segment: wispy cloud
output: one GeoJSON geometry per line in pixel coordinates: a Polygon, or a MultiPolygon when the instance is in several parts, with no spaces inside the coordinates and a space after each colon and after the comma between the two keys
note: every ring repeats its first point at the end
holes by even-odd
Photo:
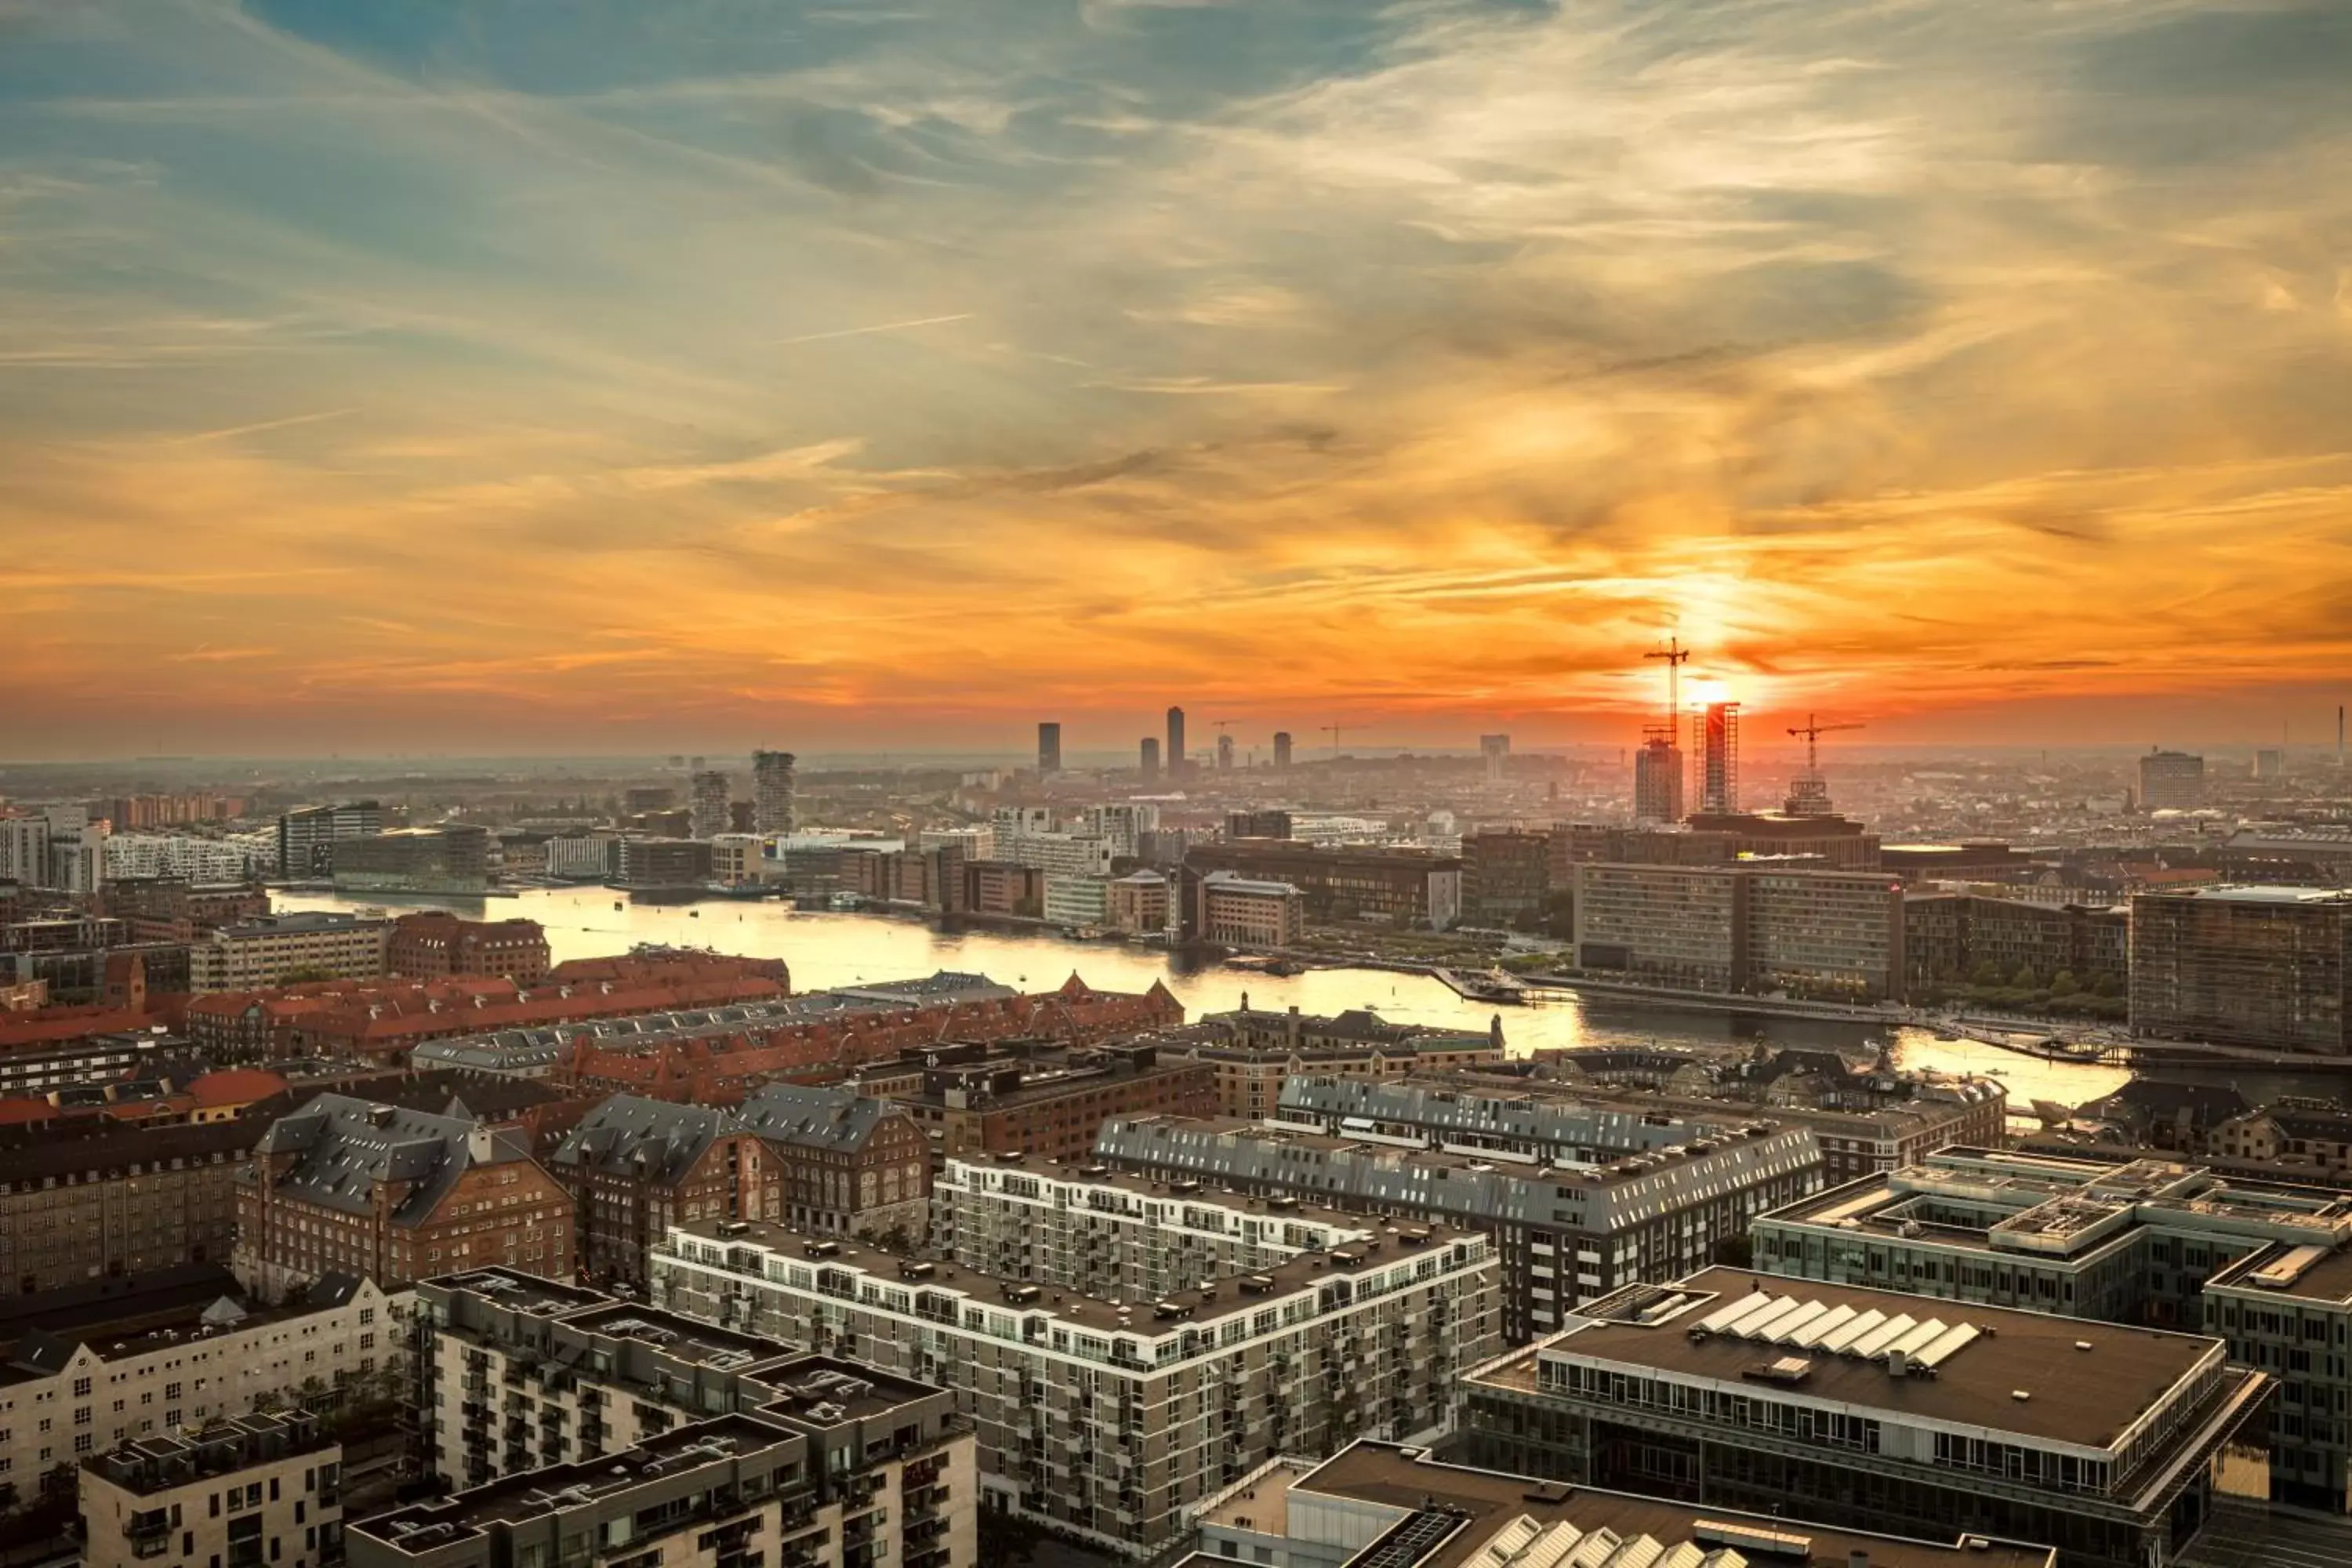
{"type": "Polygon", "coordinates": [[[888,333],[971,320],[971,313],[957,313],[910,319],[877,324],[805,333],[777,340],[779,347],[881,333],[888,333]]]}

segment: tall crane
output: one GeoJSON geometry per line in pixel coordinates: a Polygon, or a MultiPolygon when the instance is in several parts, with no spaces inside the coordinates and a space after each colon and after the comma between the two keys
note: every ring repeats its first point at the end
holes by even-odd
{"type": "Polygon", "coordinates": [[[1332,752],[1335,759],[1339,755],[1340,738],[1343,731],[1343,726],[1335,723],[1318,727],[1322,732],[1329,734],[1331,738],[1332,752]]]}
{"type": "Polygon", "coordinates": [[[1809,713],[1806,726],[1788,728],[1790,737],[1803,737],[1807,742],[1806,766],[1803,773],[1793,780],[1784,804],[1785,814],[1791,816],[1826,816],[1833,814],[1828,787],[1818,767],[1818,739],[1823,733],[1864,729],[1865,725],[1858,721],[1822,724],[1815,714],[1809,713]]]}
{"type": "Polygon", "coordinates": [[[1669,674],[1668,731],[1670,735],[1678,730],[1681,721],[1681,711],[1679,704],[1679,668],[1691,656],[1691,651],[1679,647],[1678,638],[1670,637],[1668,649],[1644,653],[1645,659],[1662,659],[1666,661],[1669,674]]]}

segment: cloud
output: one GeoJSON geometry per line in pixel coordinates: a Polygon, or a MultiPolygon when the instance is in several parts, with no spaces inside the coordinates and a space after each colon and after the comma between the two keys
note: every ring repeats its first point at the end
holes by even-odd
{"type": "Polygon", "coordinates": [[[18,20],[0,68],[0,558],[12,558],[7,721],[62,748],[105,744],[122,701],[219,718],[223,735],[373,735],[433,744],[453,724],[558,737],[625,711],[739,735],[802,710],[928,736],[939,713],[1151,712],[1178,692],[1242,712],[1282,701],[1449,735],[1505,711],[1558,733],[1616,733],[1646,689],[1637,652],[1671,629],[1756,701],[1932,715],[1989,703],[2265,690],[2280,651],[2317,669],[2352,657],[2338,590],[2352,575],[2352,191],[2326,176],[2352,149],[2352,104],[2330,90],[2349,35],[2336,5],[1743,4],[1095,5],[1076,28],[1018,0],[973,0],[908,21],[790,6],[761,28],[646,7],[589,7],[559,40],[524,6],[485,0],[464,16],[303,6],[91,7],[18,20]]]}

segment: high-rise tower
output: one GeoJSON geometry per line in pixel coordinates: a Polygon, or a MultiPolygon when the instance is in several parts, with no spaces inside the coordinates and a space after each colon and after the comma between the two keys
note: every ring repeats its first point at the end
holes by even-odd
{"type": "Polygon", "coordinates": [[[1273,736],[1273,766],[1278,770],[1287,770],[1293,766],[1293,737],[1289,731],[1276,731],[1273,736]]]}
{"type": "Polygon", "coordinates": [[[1480,736],[1480,750],[1484,759],[1486,782],[1490,785],[1499,785],[1504,780],[1506,761],[1510,752],[1510,737],[1507,734],[1490,734],[1480,736]]]}
{"type": "Polygon", "coordinates": [[[1717,701],[1694,717],[1696,764],[1695,794],[1699,813],[1727,814],[1739,811],[1738,764],[1738,729],[1739,703],[1717,701]]]}
{"type": "Polygon", "coordinates": [[[1053,776],[1062,770],[1061,742],[1061,725],[1057,722],[1039,722],[1037,730],[1037,764],[1040,776],[1053,776]]]}
{"type": "Polygon", "coordinates": [[[790,834],[795,830],[796,758],[793,752],[757,750],[753,754],[755,831],[763,834],[790,834]]]}
{"type": "Polygon", "coordinates": [[[696,839],[709,839],[730,830],[730,783],[725,773],[712,770],[695,773],[691,777],[690,796],[690,833],[696,839]]]}
{"type": "Polygon", "coordinates": [[[1190,773],[1190,764],[1185,747],[1185,714],[1180,706],[1171,706],[1166,712],[1166,763],[1171,776],[1181,778],[1190,773]]]}
{"type": "Polygon", "coordinates": [[[1142,777],[1148,780],[1157,778],[1160,772],[1160,742],[1158,738],[1147,736],[1141,739],[1139,752],[1139,770],[1142,777]]]}

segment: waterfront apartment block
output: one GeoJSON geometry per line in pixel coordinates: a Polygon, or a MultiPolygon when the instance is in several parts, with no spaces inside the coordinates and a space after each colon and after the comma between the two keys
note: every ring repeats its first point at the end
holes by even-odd
{"type": "Polygon", "coordinates": [[[1193,883],[1199,905],[1194,925],[1199,941],[1239,949],[1282,949],[1294,945],[1303,938],[1306,929],[1306,896],[1289,882],[1248,878],[1235,871],[1209,871],[1193,883]]]}
{"type": "Polygon", "coordinates": [[[615,1562],[747,1568],[753,1555],[778,1568],[973,1568],[977,1549],[973,1438],[949,1393],[869,1366],[689,1321],[663,1310],[509,1269],[488,1268],[421,1283],[415,1316],[419,1398],[434,1475],[464,1489],[354,1526],[353,1563],[503,1568],[537,1560],[553,1568],[577,1552],[613,1554],[615,1562]]]}
{"type": "Polygon", "coordinates": [[[1365,921],[1436,930],[1451,928],[1462,912],[1462,860],[1417,848],[1320,845],[1287,838],[1240,838],[1191,847],[1184,855],[1186,935],[1198,937],[1194,925],[1202,910],[1193,886],[1207,874],[1223,870],[1249,879],[1290,884],[1303,894],[1307,919],[1323,922],[1365,921]]]}
{"type": "Polygon", "coordinates": [[[1911,891],[1905,898],[1905,959],[1909,995],[1916,1000],[1946,985],[1969,983],[1978,971],[1989,965],[2005,985],[2023,969],[2044,984],[2061,973],[2070,973],[2086,988],[2101,983],[2120,986],[2127,978],[2130,918],[2128,909],[2052,904],[1969,893],[1911,891]]]}
{"type": "Polygon", "coordinates": [[[2346,1005],[2352,984],[2352,889],[2298,887],[2208,887],[2137,893],[2131,905],[2130,1017],[2135,1034],[2336,1056],[2352,1051],[2352,1014],[2346,1005]]]}
{"type": "Polygon", "coordinates": [[[1125,1555],[1147,1556],[1182,1538],[1192,1507],[1275,1456],[1329,1454],[1357,1436],[1432,1437],[1450,1424],[1458,1377],[1497,1350],[1494,1254],[1488,1238],[1438,1226],[1386,1227],[1357,1245],[1299,1255],[1259,1271],[1162,1297],[1102,1298],[941,1263],[912,1261],[756,1222],[748,1226],[677,1227],[655,1259],[655,1300],[679,1312],[879,1363],[923,1381],[948,1384],[978,1430],[981,1483],[992,1504],[1125,1555]]]}
{"type": "Polygon", "coordinates": [[[2269,1373],[2234,1365],[2221,1340],[1845,1286],[1757,1279],[1748,1270],[1716,1267],[1674,1283],[1634,1286],[1588,1306],[1559,1335],[1473,1372],[1466,1384],[1465,1449],[1470,1461],[1554,1479],[1853,1527],[1948,1538],[1958,1532],[2055,1546],[2060,1568],[2146,1568],[2180,1554],[2209,1519],[2221,1474],[2276,1391],[2269,1373]]]}
{"type": "Polygon", "coordinates": [[[1589,1157],[1547,1159],[1488,1144],[1462,1143],[1443,1132],[1404,1126],[1349,1128],[1338,1134],[1293,1126],[1162,1116],[1118,1120],[1105,1124],[1095,1149],[1101,1163],[1170,1183],[1190,1181],[1254,1197],[1293,1197],[1346,1210],[1450,1225],[1491,1234],[1501,1264],[1501,1332],[1517,1343],[1560,1327],[1573,1306],[1632,1281],[1672,1277],[1714,1261],[1719,1247],[1744,1237],[1753,1217],[1819,1190],[1822,1155],[1811,1133],[1761,1120],[1715,1124],[1593,1117],[1589,1157]]]}
{"type": "Polygon", "coordinates": [[[1205,1189],[1197,1181],[1155,1182],[1094,1164],[1073,1166],[1023,1161],[950,1161],[933,1187],[930,1250],[946,1260],[997,1278],[1050,1285],[1088,1295],[1156,1300],[1233,1277],[1260,1273],[1299,1255],[1368,1243],[1381,1234],[1378,1220],[1302,1204],[1296,1198],[1253,1199],[1205,1189]]]}
{"type": "Polygon", "coordinates": [[[1899,997],[1906,984],[1903,896],[1898,883],[1880,871],[1802,868],[1758,861],[1713,866],[1587,862],[1576,865],[1573,919],[1575,963],[1587,971],[1621,973],[1649,983],[1699,990],[1772,992],[1854,1001],[1899,997]]]}
{"type": "Polygon", "coordinates": [[[1948,1532],[1926,1540],[1819,1524],[1776,1508],[1751,1512],[1590,1487],[1569,1488],[1530,1476],[1440,1461],[1427,1449],[1360,1439],[1327,1461],[1283,1458],[1243,1479],[1201,1510],[1199,1549],[1172,1568],[1215,1568],[1234,1563],[1269,1563],[1289,1568],[1767,1568],[1768,1563],[1814,1564],[1823,1568],[2055,1568],[2053,1549],[1948,1532]]]}
{"type": "Polygon", "coordinates": [[[383,979],[392,923],[387,919],[319,912],[265,915],[236,924],[218,927],[198,937],[189,947],[190,988],[198,994],[274,986],[294,979],[383,979]]]}
{"type": "Polygon", "coordinates": [[[309,1415],[295,1413],[244,1413],[189,1430],[134,1438],[85,1462],[79,1476],[83,1563],[90,1568],[125,1568],[135,1562],[160,1560],[181,1565],[220,1563],[231,1568],[322,1568],[342,1562],[341,1448],[309,1415]]]}

